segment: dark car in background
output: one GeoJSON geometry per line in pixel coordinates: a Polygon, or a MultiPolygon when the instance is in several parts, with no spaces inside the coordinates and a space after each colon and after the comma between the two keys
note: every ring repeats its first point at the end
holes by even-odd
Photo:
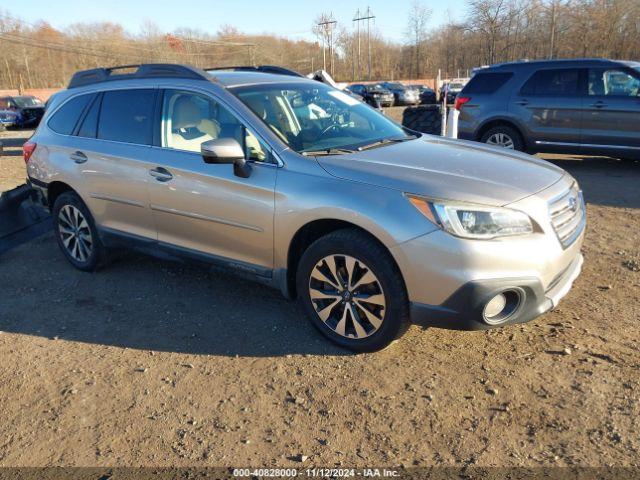
{"type": "Polygon", "coordinates": [[[354,84],[348,86],[346,89],[362,97],[366,103],[374,107],[389,107],[394,105],[394,94],[380,85],[381,84],[354,84]]]}
{"type": "Polygon", "coordinates": [[[619,61],[602,59],[573,59],[507,63],[495,65],[476,74],[458,96],[455,108],[459,110],[458,137],[508,148],[533,152],[561,152],[598,155],[609,155],[622,158],[640,158],[640,62],[619,61]]]}
{"type": "Polygon", "coordinates": [[[420,103],[419,94],[417,90],[398,82],[384,82],[380,85],[394,94],[394,105],[416,105],[420,103]]]}
{"type": "Polygon", "coordinates": [[[437,103],[437,96],[435,90],[426,85],[411,85],[408,87],[418,90],[419,100],[419,104],[433,104],[437,103]]]}
{"type": "Polygon", "coordinates": [[[22,95],[24,96],[6,96],[0,97],[0,122],[9,127],[16,127],[20,128],[29,127],[34,127],[38,125],[44,113],[45,105],[41,100],[34,96],[22,95]]]}

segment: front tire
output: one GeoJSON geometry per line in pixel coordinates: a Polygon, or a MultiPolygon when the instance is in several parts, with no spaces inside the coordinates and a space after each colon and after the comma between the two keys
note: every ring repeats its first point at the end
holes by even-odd
{"type": "Polygon", "coordinates": [[[357,352],[370,352],[384,348],[401,335],[409,325],[408,299],[402,277],[393,259],[385,248],[369,236],[355,229],[346,229],[333,232],[317,240],[304,253],[298,265],[296,283],[299,301],[314,326],[325,336],[338,345],[357,352]]]}
{"type": "Polygon", "coordinates": [[[104,255],[104,248],[100,240],[92,215],[80,197],[75,192],[65,192],[56,199],[52,212],[55,237],[60,248],[67,259],[73,266],[82,271],[94,271],[99,265],[104,255]]]}
{"type": "Polygon", "coordinates": [[[524,143],[519,133],[514,128],[504,125],[500,125],[490,129],[482,135],[480,142],[485,143],[489,145],[496,146],[519,151],[524,151],[524,143]]]}

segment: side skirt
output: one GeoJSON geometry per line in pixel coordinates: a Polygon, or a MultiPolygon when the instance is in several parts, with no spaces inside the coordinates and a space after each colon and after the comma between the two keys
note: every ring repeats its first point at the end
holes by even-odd
{"type": "Polygon", "coordinates": [[[208,265],[216,269],[281,290],[287,296],[282,287],[282,272],[277,271],[275,275],[273,270],[260,266],[198,251],[178,246],[104,227],[98,227],[100,237],[104,245],[108,248],[129,248],[160,259],[182,262],[189,261],[196,263],[208,265]]]}

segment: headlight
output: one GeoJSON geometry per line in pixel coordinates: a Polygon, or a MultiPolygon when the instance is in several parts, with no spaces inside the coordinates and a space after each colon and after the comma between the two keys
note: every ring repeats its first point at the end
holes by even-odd
{"type": "Polygon", "coordinates": [[[410,202],[426,217],[441,228],[449,233],[460,237],[478,239],[489,239],[501,237],[528,234],[533,232],[533,224],[529,216],[520,211],[501,207],[493,207],[448,201],[430,200],[411,195],[406,195],[410,202]]]}

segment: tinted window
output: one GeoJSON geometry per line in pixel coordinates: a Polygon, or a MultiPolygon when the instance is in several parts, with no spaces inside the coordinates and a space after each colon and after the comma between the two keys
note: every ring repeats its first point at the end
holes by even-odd
{"type": "Polygon", "coordinates": [[[466,94],[488,94],[493,93],[505,84],[508,80],[512,78],[513,74],[506,72],[500,73],[479,73],[474,76],[464,88],[463,91],[466,94]]]}
{"type": "Polygon", "coordinates": [[[93,98],[94,94],[88,94],[75,97],[68,101],[60,108],[56,112],[48,122],[48,126],[54,131],[61,134],[70,135],[73,131],[82,113],[89,102],[93,98]]]}
{"type": "Polygon", "coordinates": [[[82,123],[78,132],[78,136],[91,138],[95,138],[97,134],[98,118],[100,110],[101,98],[100,95],[95,98],[86,115],[82,123]]]}
{"type": "Polygon", "coordinates": [[[101,139],[130,143],[148,145],[152,144],[152,130],[155,90],[149,89],[134,89],[105,92],[103,96],[97,137],[101,139]]]}
{"type": "Polygon", "coordinates": [[[531,78],[526,82],[521,91],[522,95],[577,95],[579,82],[579,69],[555,69],[553,70],[541,70],[533,74],[531,78]]]}
{"type": "Polygon", "coordinates": [[[619,96],[626,97],[631,96],[636,97],[640,92],[640,78],[618,69],[590,69],[588,79],[588,94],[592,96],[619,96]]]}

